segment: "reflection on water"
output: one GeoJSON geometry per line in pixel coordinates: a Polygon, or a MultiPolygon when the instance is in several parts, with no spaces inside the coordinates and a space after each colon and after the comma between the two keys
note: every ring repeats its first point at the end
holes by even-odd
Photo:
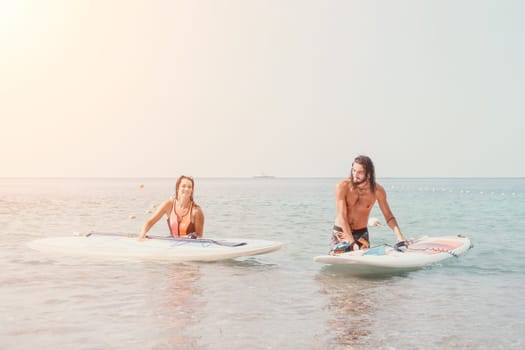
{"type": "Polygon", "coordinates": [[[216,262],[212,262],[217,265],[235,268],[256,268],[256,269],[260,268],[265,269],[276,268],[280,267],[278,265],[273,263],[263,262],[257,259],[257,257],[247,257],[242,260],[230,259],[216,262]]]}
{"type": "Polygon", "coordinates": [[[205,299],[201,298],[202,294],[202,290],[198,287],[196,283],[201,277],[201,272],[198,266],[182,264],[178,264],[173,266],[166,277],[168,283],[159,296],[164,301],[160,304],[159,317],[162,321],[159,327],[167,332],[163,338],[167,344],[163,344],[168,348],[197,348],[198,338],[187,330],[200,321],[195,317],[197,310],[205,306],[205,299]]]}
{"type": "Polygon", "coordinates": [[[321,285],[320,293],[328,296],[329,300],[329,304],[325,306],[324,310],[329,313],[326,328],[334,347],[362,346],[366,345],[368,338],[371,334],[372,323],[374,319],[374,315],[381,304],[381,301],[377,293],[376,288],[386,279],[391,278],[388,276],[356,276],[334,266],[326,266],[315,276],[315,280],[321,285]]]}

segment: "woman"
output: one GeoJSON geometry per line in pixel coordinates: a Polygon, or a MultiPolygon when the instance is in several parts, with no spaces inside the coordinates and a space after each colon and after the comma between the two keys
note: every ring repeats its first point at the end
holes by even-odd
{"type": "Polygon", "coordinates": [[[168,226],[173,237],[189,237],[193,238],[202,237],[204,221],[204,215],[201,208],[193,201],[194,183],[193,177],[183,176],[178,177],[175,188],[175,198],[171,198],[165,201],[144,225],[140,234],[139,239],[143,239],[147,237],[147,233],[158,221],[163,215],[167,216],[168,226]]]}

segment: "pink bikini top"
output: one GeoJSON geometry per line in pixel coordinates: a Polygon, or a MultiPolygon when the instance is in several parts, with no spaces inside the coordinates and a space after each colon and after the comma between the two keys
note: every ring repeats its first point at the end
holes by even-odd
{"type": "MultiPolygon", "coordinates": [[[[167,220],[168,225],[170,232],[173,237],[180,237],[181,235],[179,228],[180,224],[178,220],[176,212],[175,211],[176,201],[174,198],[173,203],[172,210],[167,220]]],[[[192,219],[193,202],[192,202],[189,209],[188,214],[184,215],[181,219],[183,220],[185,216],[190,215],[190,222],[186,230],[182,234],[182,236],[186,236],[189,233],[195,232],[195,227],[193,222],[191,221],[192,219]]]]}

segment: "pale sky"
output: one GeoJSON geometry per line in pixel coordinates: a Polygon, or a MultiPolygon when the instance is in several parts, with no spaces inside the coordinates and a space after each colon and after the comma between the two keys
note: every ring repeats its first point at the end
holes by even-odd
{"type": "Polygon", "coordinates": [[[78,177],[173,177],[183,173],[199,177],[247,177],[263,172],[277,176],[304,177],[347,177],[354,156],[365,153],[375,161],[377,177],[474,176],[525,176],[524,144],[525,90],[525,2],[504,0],[368,1],[247,0],[169,1],[0,0],[0,177],[78,177]]]}

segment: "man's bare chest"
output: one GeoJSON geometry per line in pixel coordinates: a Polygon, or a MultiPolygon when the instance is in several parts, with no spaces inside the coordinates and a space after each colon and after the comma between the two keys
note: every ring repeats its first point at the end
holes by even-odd
{"type": "Polygon", "coordinates": [[[347,195],[346,199],[349,209],[354,209],[358,210],[363,209],[368,210],[366,209],[371,209],[374,204],[376,200],[375,196],[369,192],[364,193],[360,193],[357,191],[353,191],[347,195]]]}

